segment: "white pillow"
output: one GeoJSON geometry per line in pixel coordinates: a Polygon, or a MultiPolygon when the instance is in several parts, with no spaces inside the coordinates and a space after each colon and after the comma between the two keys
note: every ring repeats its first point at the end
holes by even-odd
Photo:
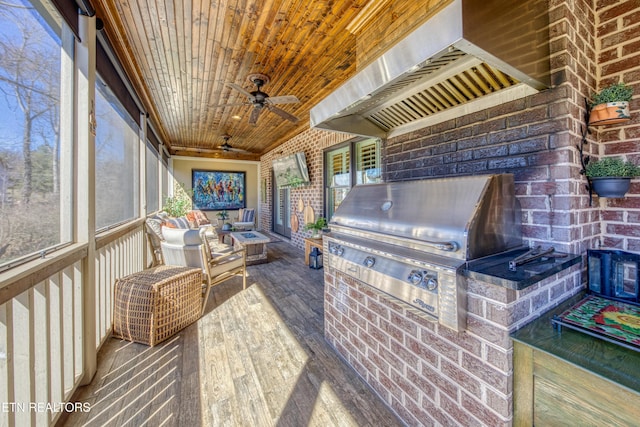
{"type": "Polygon", "coordinates": [[[198,229],[180,229],[176,228],[162,227],[162,234],[166,242],[170,244],[179,245],[198,245],[202,244],[202,240],[198,229]]]}

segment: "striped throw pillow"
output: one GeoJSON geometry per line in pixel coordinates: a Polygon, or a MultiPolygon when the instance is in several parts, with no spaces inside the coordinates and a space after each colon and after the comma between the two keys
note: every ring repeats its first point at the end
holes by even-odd
{"type": "Polygon", "coordinates": [[[255,212],[255,210],[253,209],[245,209],[243,212],[242,219],[241,217],[241,222],[254,222],[255,212]]]}

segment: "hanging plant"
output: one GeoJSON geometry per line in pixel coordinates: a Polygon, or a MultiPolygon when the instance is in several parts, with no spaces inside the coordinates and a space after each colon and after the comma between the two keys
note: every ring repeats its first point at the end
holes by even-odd
{"type": "Polygon", "coordinates": [[[630,181],[632,177],[640,176],[640,167],[636,166],[634,163],[613,157],[606,157],[599,160],[589,162],[586,166],[585,174],[591,181],[593,190],[601,197],[617,198],[622,197],[626,194],[630,187],[630,181]]]}
{"type": "Polygon", "coordinates": [[[606,87],[601,91],[592,95],[591,106],[591,111],[589,121],[589,125],[608,125],[621,123],[630,120],[629,103],[633,95],[633,88],[623,83],[619,83],[606,87]]]}

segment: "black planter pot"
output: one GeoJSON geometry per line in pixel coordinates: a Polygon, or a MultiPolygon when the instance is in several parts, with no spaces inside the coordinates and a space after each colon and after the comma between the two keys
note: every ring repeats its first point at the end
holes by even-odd
{"type": "Polygon", "coordinates": [[[596,178],[591,178],[592,188],[595,193],[600,197],[613,198],[620,198],[625,196],[630,187],[630,177],[600,177],[596,178]]]}

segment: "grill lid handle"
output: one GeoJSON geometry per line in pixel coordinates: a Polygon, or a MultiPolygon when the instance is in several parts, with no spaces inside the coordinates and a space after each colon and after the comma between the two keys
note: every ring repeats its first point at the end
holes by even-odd
{"type": "Polygon", "coordinates": [[[454,252],[458,250],[458,246],[456,242],[451,242],[453,241],[448,242],[428,241],[424,240],[426,241],[421,242],[427,245],[436,249],[437,249],[450,252],[454,252]]]}

